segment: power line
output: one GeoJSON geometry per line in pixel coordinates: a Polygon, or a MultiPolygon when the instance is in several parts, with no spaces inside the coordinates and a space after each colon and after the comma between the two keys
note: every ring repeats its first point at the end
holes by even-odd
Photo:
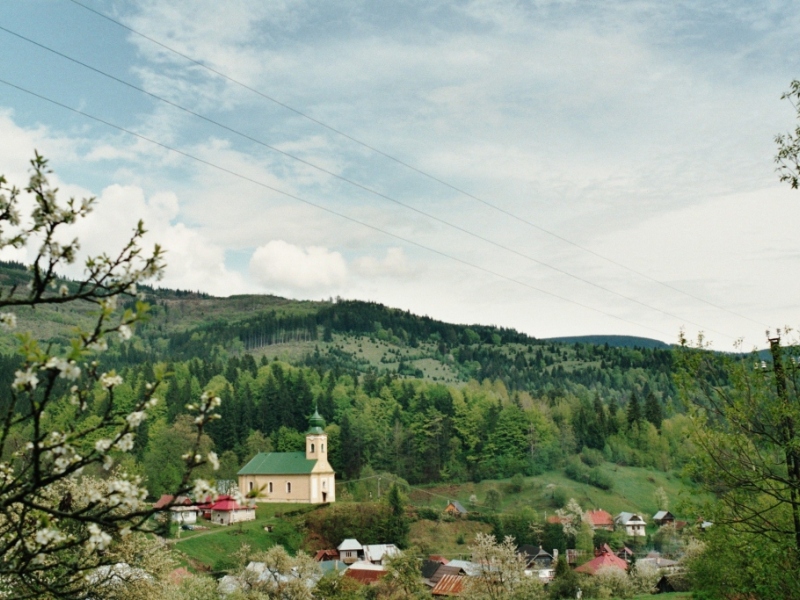
{"type": "Polygon", "coordinates": [[[0,78],[0,83],[24,93],[152,144],[174,153],[235,177],[323,211],[390,237],[477,270],[557,299],[635,326],[669,337],[669,334],[662,331],[613,314],[598,308],[587,305],[573,299],[540,288],[525,282],[479,265],[383,229],[268,184],[194,155],[143,135],[86,112],[67,105],[38,93],[0,78]]]}
{"type": "Polygon", "coordinates": [[[313,117],[275,98],[189,56],[107,15],[84,4],[78,0],[69,0],[74,4],[196,65],[271,102],[352,142],[435,182],[552,237],[581,250],[624,270],[719,310],[759,325],[768,326],[758,321],[712,302],[653,277],[582,245],[467,191],[392,155],[345,132],[313,117]]]}
{"type": "Polygon", "coordinates": [[[204,115],[113,75],[0,25],[0,30],[114,81],[220,128],[312,168],[383,199],[405,208],[448,227],[561,274],[626,300],[676,319],[726,337],[730,336],[649,304],[529,255],[484,236],[429,213],[376,190],[274,146],[204,115]]]}

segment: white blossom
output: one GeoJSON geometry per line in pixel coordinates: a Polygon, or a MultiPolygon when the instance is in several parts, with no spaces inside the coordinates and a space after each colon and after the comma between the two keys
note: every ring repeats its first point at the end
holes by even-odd
{"type": "Polygon", "coordinates": [[[112,441],[108,439],[100,439],[95,442],[95,448],[99,453],[104,453],[112,446],[112,441]]]}
{"type": "Polygon", "coordinates": [[[13,313],[0,313],[0,328],[7,330],[11,330],[16,328],[17,324],[17,316],[13,313]]]}
{"type": "Polygon", "coordinates": [[[120,337],[124,341],[129,340],[132,336],[132,330],[127,324],[123,324],[118,327],[118,333],[120,337]]]}
{"type": "Polygon", "coordinates": [[[101,385],[105,388],[110,389],[123,383],[122,376],[116,375],[113,371],[109,373],[105,373],[101,375],[100,380],[101,385]]]}
{"type": "Polygon", "coordinates": [[[206,480],[200,479],[195,479],[192,495],[198,501],[210,495],[213,499],[217,495],[215,491],[206,480]]]}
{"type": "Polygon", "coordinates": [[[102,300],[101,303],[102,307],[114,311],[117,307],[117,296],[109,296],[102,300]]]}
{"type": "Polygon", "coordinates": [[[26,371],[19,370],[15,372],[15,379],[12,384],[12,388],[18,390],[28,387],[35,389],[38,383],[38,378],[31,368],[26,371]]]}
{"type": "Polygon", "coordinates": [[[134,438],[132,433],[126,433],[116,442],[115,446],[120,450],[124,452],[127,452],[133,449],[134,442],[134,438]]]}
{"type": "Polygon", "coordinates": [[[214,470],[218,470],[220,466],[219,460],[217,454],[212,451],[208,453],[208,460],[209,462],[212,466],[214,470]]]}
{"type": "Polygon", "coordinates": [[[102,352],[107,350],[108,348],[107,340],[105,338],[101,338],[87,345],[87,349],[98,352],[102,352]]]}
{"type": "Polygon", "coordinates": [[[65,362],[61,369],[60,377],[72,381],[76,380],[80,377],[81,369],[77,365],[75,361],[71,361],[67,362],[65,362]]]}
{"type": "Polygon", "coordinates": [[[35,536],[35,540],[38,545],[42,547],[46,546],[51,543],[57,543],[65,539],[65,536],[59,531],[50,527],[46,527],[37,531],[35,536]]]}
{"type": "Polygon", "coordinates": [[[114,459],[110,455],[106,455],[104,459],[103,465],[103,469],[107,471],[110,470],[114,463],[114,459]]]}
{"type": "Polygon", "coordinates": [[[69,292],[68,286],[66,284],[62,284],[59,289],[59,295],[63,297],[67,296],[69,292]]]}
{"type": "Polygon", "coordinates": [[[146,414],[142,411],[138,411],[127,415],[126,420],[130,426],[135,428],[139,426],[144,419],[146,418],[146,414]]]}
{"type": "Polygon", "coordinates": [[[112,540],[111,536],[100,529],[98,525],[91,523],[87,526],[90,536],[86,543],[86,547],[89,552],[106,549],[112,540]]]}

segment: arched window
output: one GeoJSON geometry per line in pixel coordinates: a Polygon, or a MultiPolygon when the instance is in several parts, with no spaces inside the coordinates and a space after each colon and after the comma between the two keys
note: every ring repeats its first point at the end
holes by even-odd
{"type": "Polygon", "coordinates": [[[252,491],[253,489],[253,482],[251,482],[253,481],[249,482],[249,490],[252,491]]]}
{"type": "Polygon", "coordinates": [[[268,489],[269,493],[273,493],[273,482],[269,482],[268,487],[268,489]]]}
{"type": "Polygon", "coordinates": [[[291,492],[291,482],[287,482],[286,485],[286,490],[287,494],[290,494],[291,492]]]}
{"type": "Polygon", "coordinates": [[[314,443],[311,443],[311,450],[310,450],[312,454],[315,452],[315,447],[314,443]]]}
{"type": "Polygon", "coordinates": [[[326,489],[326,485],[327,481],[328,480],[324,479],[322,481],[322,489],[326,489]]]}
{"type": "Polygon", "coordinates": [[[323,453],[325,452],[325,447],[324,443],[321,443],[321,445],[320,452],[323,453]]]}

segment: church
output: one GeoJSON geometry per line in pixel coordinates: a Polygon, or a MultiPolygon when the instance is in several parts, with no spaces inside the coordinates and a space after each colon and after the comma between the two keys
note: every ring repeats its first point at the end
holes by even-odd
{"type": "Polygon", "coordinates": [[[316,411],[309,421],[310,427],[306,435],[306,445],[305,452],[281,452],[259,453],[238,472],[239,491],[247,496],[257,492],[256,501],[263,502],[331,503],[335,501],[335,474],[327,459],[327,436],[324,431],[325,421],[316,411]]]}

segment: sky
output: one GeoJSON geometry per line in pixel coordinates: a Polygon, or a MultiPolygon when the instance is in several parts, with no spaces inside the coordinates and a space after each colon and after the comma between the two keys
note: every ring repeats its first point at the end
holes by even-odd
{"type": "MultiPolygon", "coordinates": [[[[675,342],[682,329],[690,339],[700,332],[721,351],[743,338],[745,348],[765,346],[765,332],[799,324],[800,194],[777,180],[774,136],[796,127],[796,111],[781,95],[800,74],[800,4],[786,1],[665,2],[649,0],[491,2],[238,0],[216,1],[11,0],[0,4],[0,173],[23,188],[34,148],[48,158],[62,197],[97,196],[97,210],[75,228],[86,256],[117,249],[140,218],[149,230],[147,244],[159,243],[166,248],[168,268],[161,285],[222,295],[269,293],[299,299],[349,298],[375,301],[447,321],[511,327],[537,337],[610,334],[634,335],[675,342]]],[[[31,261],[31,250],[3,249],[0,258],[31,261]]]]}

